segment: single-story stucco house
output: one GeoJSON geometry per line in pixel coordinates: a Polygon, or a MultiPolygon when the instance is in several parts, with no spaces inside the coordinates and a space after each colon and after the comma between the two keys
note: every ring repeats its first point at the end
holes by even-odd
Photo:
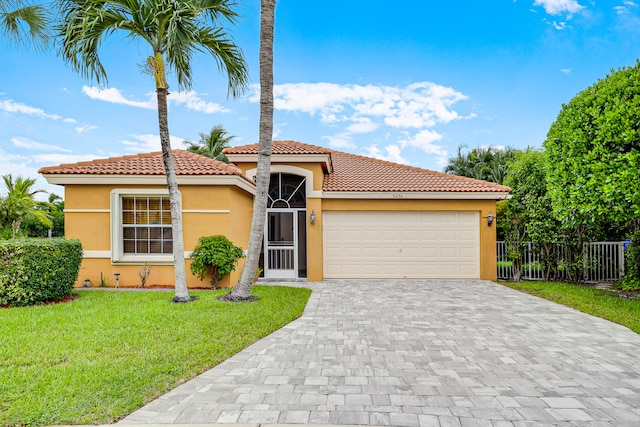
{"type": "MultiPolygon", "coordinates": [[[[449,278],[496,279],[496,239],[495,224],[496,202],[508,197],[509,188],[498,184],[407,166],[292,141],[273,141],[272,171],[261,266],[267,279],[305,279],[309,281],[338,278],[449,278]]],[[[153,266],[148,284],[169,285],[173,283],[172,242],[167,190],[161,152],[156,152],[41,168],[39,172],[51,183],[65,186],[65,237],[80,239],[84,249],[84,258],[77,286],[88,280],[95,286],[103,274],[114,285],[113,275],[118,273],[120,285],[133,286],[139,283],[138,272],[146,264],[153,266]]],[[[227,164],[182,150],[173,150],[182,202],[185,254],[187,259],[201,236],[223,234],[242,249],[248,247],[257,160],[257,144],[229,148],[224,151],[232,164],[227,164]]],[[[208,285],[188,272],[188,287],[200,287],[208,285]]],[[[240,268],[224,280],[223,285],[232,286],[239,276],[240,268]]]]}

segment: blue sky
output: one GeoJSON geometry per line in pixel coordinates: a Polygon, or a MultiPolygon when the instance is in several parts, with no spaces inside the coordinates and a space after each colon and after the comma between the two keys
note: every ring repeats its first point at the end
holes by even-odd
{"type": "MultiPolygon", "coordinates": [[[[404,1],[321,1],[279,0],[276,11],[274,139],[289,139],[440,171],[462,143],[469,149],[482,146],[540,147],[562,104],[615,68],[633,65],[640,56],[640,2],[625,0],[524,0],[404,1]]],[[[0,42],[0,172],[38,178],[38,186],[62,195],[62,188],[48,185],[36,172],[42,166],[160,150],[153,81],[137,67],[149,53],[147,47],[116,37],[104,43],[101,56],[109,76],[109,87],[100,87],[76,74],[52,53],[39,53],[0,42]]],[[[194,85],[190,92],[179,92],[175,83],[170,97],[169,124],[174,148],[184,148],[183,139],[197,140],[199,134],[220,123],[235,137],[233,145],[255,143],[258,137],[258,105],[257,101],[259,0],[243,0],[237,11],[242,15],[236,26],[228,28],[246,56],[252,84],[245,94],[235,99],[227,99],[226,82],[212,59],[203,55],[194,58],[194,85]]]]}

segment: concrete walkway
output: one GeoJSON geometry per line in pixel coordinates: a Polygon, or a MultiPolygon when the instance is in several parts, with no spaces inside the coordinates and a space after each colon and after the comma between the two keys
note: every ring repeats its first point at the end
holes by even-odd
{"type": "Polygon", "coordinates": [[[234,423],[251,425],[288,424],[400,426],[640,426],[640,336],[621,326],[489,282],[468,280],[444,281],[333,281],[305,284],[314,290],[303,317],[251,346],[215,368],[182,385],[125,418],[118,424],[173,424],[234,423]]]}

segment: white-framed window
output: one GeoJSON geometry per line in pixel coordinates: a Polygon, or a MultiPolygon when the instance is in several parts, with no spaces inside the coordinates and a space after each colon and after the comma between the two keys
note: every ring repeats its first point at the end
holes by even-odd
{"type": "Polygon", "coordinates": [[[113,262],[173,262],[173,244],[169,198],[167,190],[151,189],[121,189],[111,191],[111,250],[113,262]]]}
{"type": "Polygon", "coordinates": [[[173,246],[171,223],[171,216],[168,196],[158,196],[133,195],[129,196],[121,196],[122,220],[123,255],[172,254],[173,246]]]}

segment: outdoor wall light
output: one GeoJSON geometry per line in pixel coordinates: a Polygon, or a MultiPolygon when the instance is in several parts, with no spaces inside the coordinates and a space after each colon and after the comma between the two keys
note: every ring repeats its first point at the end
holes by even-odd
{"type": "Polygon", "coordinates": [[[316,216],[315,211],[312,211],[311,216],[310,214],[310,219],[311,225],[315,225],[316,220],[316,216]]]}
{"type": "Polygon", "coordinates": [[[487,220],[488,226],[491,226],[493,222],[494,218],[493,214],[490,212],[487,217],[487,220]]]}

